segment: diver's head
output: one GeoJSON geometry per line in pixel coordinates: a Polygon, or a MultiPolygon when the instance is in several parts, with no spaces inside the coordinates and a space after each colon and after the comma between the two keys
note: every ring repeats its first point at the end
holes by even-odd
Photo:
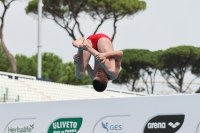
{"type": "Polygon", "coordinates": [[[104,70],[101,70],[97,71],[97,72],[94,77],[93,81],[93,85],[94,89],[98,92],[102,92],[106,89],[108,81],[109,81],[109,77],[108,76],[104,70]]]}

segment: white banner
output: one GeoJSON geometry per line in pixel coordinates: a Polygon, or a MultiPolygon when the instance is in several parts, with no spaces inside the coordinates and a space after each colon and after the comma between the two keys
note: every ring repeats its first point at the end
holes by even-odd
{"type": "Polygon", "coordinates": [[[0,104],[0,133],[200,133],[200,95],[175,95],[173,96],[159,96],[124,98],[102,99],[77,100],[63,101],[36,102],[20,103],[4,103],[0,104]]]}

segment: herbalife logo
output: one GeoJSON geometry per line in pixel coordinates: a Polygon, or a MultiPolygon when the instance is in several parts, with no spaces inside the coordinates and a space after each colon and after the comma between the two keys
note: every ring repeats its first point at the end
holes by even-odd
{"type": "Polygon", "coordinates": [[[82,120],[84,119],[80,118],[61,118],[59,119],[54,121],[50,126],[48,130],[48,133],[77,133],[79,130],[82,124],[82,120]]]}
{"type": "Polygon", "coordinates": [[[106,133],[112,132],[117,133],[119,132],[122,133],[123,127],[122,125],[118,124],[110,124],[109,126],[108,122],[104,123],[102,122],[101,124],[103,129],[104,128],[106,131],[106,133]]]}
{"type": "Polygon", "coordinates": [[[181,127],[184,121],[184,115],[163,115],[161,116],[157,116],[151,119],[147,124],[144,130],[144,133],[174,133],[178,131],[181,127]]]}
{"type": "Polygon", "coordinates": [[[23,127],[8,127],[8,133],[31,133],[34,128],[34,124],[31,125],[23,127]]]}

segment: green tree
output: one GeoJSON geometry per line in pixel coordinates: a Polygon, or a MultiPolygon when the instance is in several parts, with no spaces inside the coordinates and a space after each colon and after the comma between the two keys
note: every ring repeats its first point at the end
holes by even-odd
{"type": "Polygon", "coordinates": [[[88,8],[86,12],[91,16],[93,20],[95,20],[99,21],[99,24],[95,30],[94,33],[95,34],[103,23],[107,20],[112,20],[113,24],[113,32],[112,39],[113,41],[117,32],[117,25],[116,25],[118,21],[123,19],[126,17],[131,17],[135,14],[146,9],[146,4],[144,1],[136,0],[100,0],[102,1],[94,0],[88,0],[88,8]]]}
{"type": "Polygon", "coordinates": [[[11,68],[8,60],[7,59],[5,54],[1,46],[0,47],[0,71],[6,72],[10,72],[11,68]]]}
{"type": "MultiPolygon", "coordinates": [[[[52,80],[54,82],[62,82],[62,80],[60,78],[64,79],[65,73],[66,72],[65,69],[65,65],[63,65],[62,59],[58,56],[52,53],[43,53],[42,56],[42,77],[48,79],[52,80]]],[[[33,60],[37,61],[37,54],[33,56],[32,55],[33,60]]],[[[35,67],[36,69],[36,66],[35,67]]]]}
{"type": "MultiPolygon", "coordinates": [[[[200,77],[200,52],[199,54],[196,61],[192,64],[192,66],[191,73],[198,77],[200,77]]],[[[196,48],[198,49],[199,52],[200,50],[200,48],[196,48]]]]}
{"type": "MultiPolygon", "coordinates": [[[[48,79],[50,79],[55,82],[63,82],[59,79],[63,76],[66,76],[64,75],[66,71],[65,72],[65,67],[63,65],[62,59],[58,56],[52,53],[43,53],[42,56],[42,77],[48,79]]],[[[37,61],[37,54],[32,57],[35,61],[37,61]]]]}
{"type": "Polygon", "coordinates": [[[67,80],[66,78],[64,83],[68,84],[79,85],[88,85],[92,83],[88,75],[89,74],[85,74],[83,77],[83,78],[80,79],[76,78],[75,73],[75,65],[71,62],[65,64],[67,64],[66,70],[67,70],[65,75],[67,75],[67,80]]]}
{"type": "Polygon", "coordinates": [[[121,70],[119,75],[117,79],[112,82],[114,83],[118,83],[122,84],[123,83],[127,85],[130,84],[130,80],[132,82],[132,86],[131,90],[134,91],[136,90],[136,86],[137,82],[140,78],[142,79],[146,86],[147,91],[149,94],[154,92],[155,77],[157,70],[157,62],[158,62],[156,57],[158,52],[152,52],[148,50],[140,49],[126,49],[124,50],[123,51],[123,58],[121,66],[122,66],[122,70],[121,70]],[[149,89],[149,83],[147,82],[150,78],[150,85],[151,87],[149,89]],[[148,90],[151,89],[151,92],[148,90]]]}
{"type": "Polygon", "coordinates": [[[118,76],[115,80],[112,81],[112,83],[117,84],[125,84],[127,88],[131,91],[135,91],[135,86],[137,83],[137,81],[138,79],[134,77],[135,76],[122,68],[118,76]],[[131,85],[131,89],[129,89],[130,87],[131,85]]]}
{"type": "MultiPolygon", "coordinates": [[[[91,82],[88,75],[86,74],[83,79],[77,80],[75,76],[75,69],[74,64],[70,63],[63,63],[62,59],[58,56],[52,53],[43,53],[42,56],[42,61],[43,59],[42,66],[42,77],[48,79],[52,80],[54,82],[65,83],[75,85],[86,85],[91,83],[91,82]]],[[[31,57],[35,62],[36,63],[37,59],[37,55],[35,55],[31,57]]],[[[36,75],[36,70],[33,70],[35,71],[35,77],[36,75]]],[[[36,64],[35,68],[36,69],[36,64]]]]}
{"type": "Polygon", "coordinates": [[[149,51],[142,54],[145,56],[141,56],[140,62],[137,62],[141,64],[141,69],[140,76],[145,84],[146,86],[147,92],[152,94],[154,93],[155,79],[157,72],[158,69],[160,64],[159,65],[158,59],[158,55],[163,51],[155,51],[153,52],[149,51]],[[149,90],[150,88],[151,92],[149,90]]]}
{"type": "Polygon", "coordinates": [[[0,45],[1,45],[4,52],[6,56],[6,57],[10,64],[12,68],[12,72],[15,73],[17,72],[16,62],[14,58],[10,53],[5,44],[4,38],[3,35],[3,30],[5,23],[5,17],[6,13],[8,10],[12,2],[17,1],[15,0],[0,0],[0,2],[1,2],[3,6],[1,7],[3,7],[2,14],[0,16],[0,45]]]}
{"type": "Polygon", "coordinates": [[[36,70],[37,67],[36,60],[30,57],[24,56],[26,55],[21,55],[17,54],[15,57],[18,71],[19,74],[29,75],[32,76],[36,76],[37,72],[37,68],[36,70]]]}
{"type": "Polygon", "coordinates": [[[136,64],[135,62],[137,62],[139,57],[142,54],[140,50],[134,49],[127,49],[123,50],[123,58],[121,66],[124,71],[125,69],[125,72],[131,74],[126,77],[131,78],[133,79],[129,80],[126,81],[132,81],[132,86],[131,90],[133,91],[135,90],[135,86],[137,82],[137,81],[140,77],[139,73],[140,74],[141,67],[140,64],[136,64]]]}
{"type": "MultiPolygon", "coordinates": [[[[195,48],[197,47],[189,46],[179,46],[177,47],[169,48],[161,53],[158,58],[161,65],[159,69],[161,73],[161,74],[167,82],[169,87],[170,87],[177,91],[178,92],[185,92],[183,89],[183,83],[185,74],[189,71],[191,71],[192,64],[194,64],[197,60],[199,56],[199,49],[195,48]],[[172,79],[175,81],[175,85],[169,81],[172,79]]],[[[194,79],[193,79],[189,85],[186,87],[188,88],[194,79]]]]}
{"type": "MultiPolygon", "coordinates": [[[[94,20],[99,21],[99,23],[96,28],[95,27],[94,33],[98,33],[97,32],[100,27],[105,21],[106,20],[112,20],[113,22],[113,30],[114,32],[112,36],[113,41],[116,34],[117,25],[116,27],[117,22],[125,17],[129,17],[140,11],[145,10],[146,6],[146,3],[142,1],[138,0],[103,0],[99,1],[95,0],[43,0],[44,7],[43,8],[43,16],[48,19],[52,20],[62,28],[66,31],[73,40],[77,40],[76,39],[75,33],[78,32],[81,36],[85,36],[82,30],[81,29],[81,24],[79,20],[80,16],[84,13],[85,13],[90,16],[94,20]]],[[[26,8],[26,13],[29,14],[36,14],[39,12],[37,11],[38,1],[36,0],[31,0],[26,8]]]]}
{"type": "MultiPolygon", "coordinates": [[[[43,59],[42,66],[43,71],[42,76],[43,78],[50,79],[51,81],[60,83],[76,85],[86,85],[91,84],[91,80],[90,80],[88,75],[86,73],[82,79],[77,79],[75,75],[75,67],[73,63],[71,62],[67,63],[63,63],[62,59],[58,56],[52,53],[47,53],[47,52],[42,54],[42,61],[43,59]]],[[[37,55],[33,55],[32,57],[28,57],[24,55],[16,55],[15,58],[16,58],[18,73],[26,75],[35,76],[37,76],[37,55]]]]}
{"type": "Polygon", "coordinates": [[[200,93],[200,87],[196,92],[196,93],[200,93]]]}
{"type": "MultiPolygon", "coordinates": [[[[195,79],[200,77],[200,52],[199,53],[198,58],[192,65],[191,73],[197,77],[193,79],[190,83],[191,84],[194,79],[195,81],[195,79]]],[[[195,93],[200,93],[200,87],[197,92],[195,93]]],[[[190,87],[187,87],[185,91],[188,91],[186,90],[190,87]]],[[[200,51],[200,48],[196,48],[199,50],[200,51]]]]}

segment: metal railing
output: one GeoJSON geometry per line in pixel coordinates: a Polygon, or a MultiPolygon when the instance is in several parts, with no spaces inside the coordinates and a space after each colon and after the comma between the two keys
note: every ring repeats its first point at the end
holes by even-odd
{"type": "Polygon", "coordinates": [[[20,97],[21,96],[17,95],[12,94],[12,96],[9,92],[9,89],[4,87],[1,87],[0,85],[0,102],[19,102],[20,101],[20,97]]]}
{"type": "Polygon", "coordinates": [[[36,77],[32,76],[30,76],[18,74],[11,73],[5,72],[0,71],[0,75],[4,75],[7,76],[12,79],[24,78],[27,79],[36,80],[36,77]]]}

